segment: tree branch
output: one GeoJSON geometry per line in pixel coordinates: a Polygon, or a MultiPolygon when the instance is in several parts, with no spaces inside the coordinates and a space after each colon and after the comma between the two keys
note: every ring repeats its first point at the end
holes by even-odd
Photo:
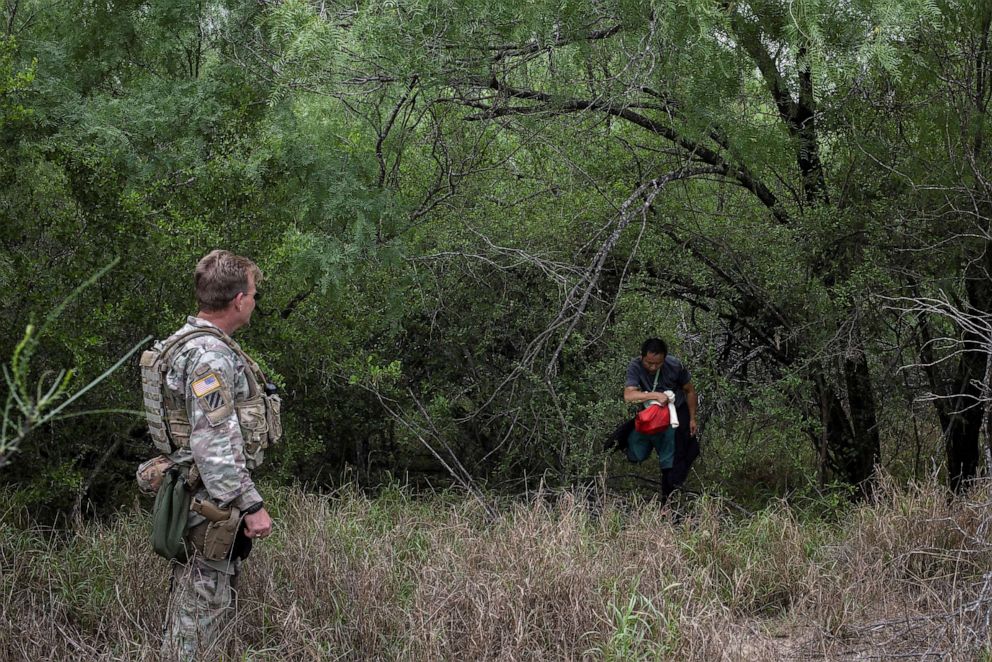
{"type": "Polygon", "coordinates": [[[536,109],[532,107],[512,107],[492,105],[486,106],[477,102],[465,102],[465,104],[483,108],[489,117],[538,112],[561,114],[588,111],[596,111],[625,120],[664,138],[689,152],[691,156],[718,169],[712,173],[726,176],[755,195],[780,223],[787,224],[790,219],[772,191],[745,168],[731,165],[717,152],[681,135],[673,128],[634,111],[628,106],[617,106],[609,102],[592,99],[578,99],[556,98],[544,92],[512,87],[501,82],[494,75],[485,86],[499,92],[505,97],[533,101],[544,105],[536,109]]]}

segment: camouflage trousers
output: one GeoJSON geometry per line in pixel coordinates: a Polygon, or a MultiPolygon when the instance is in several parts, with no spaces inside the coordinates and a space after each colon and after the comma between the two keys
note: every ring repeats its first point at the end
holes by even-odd
{"type": "Polygon", "coordinates": [[[164,628],[162,659],[170,662],[203,659],[219,659],[219,654],[210,650],[218,641],[225,628],[233,621],[237,603],[236,592],[237,574],[229,574],[211,567],[197,557],[185,564],[174,563],[172,571],[172,585],[164,628]]]}

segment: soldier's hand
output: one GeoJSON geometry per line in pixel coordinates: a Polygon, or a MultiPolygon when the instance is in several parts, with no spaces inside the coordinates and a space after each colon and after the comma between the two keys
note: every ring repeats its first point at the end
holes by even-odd
{"type": "Polygon", "coordinates": [[[245,526],[246,524],[245,533],[248,538],[264,538],[271,532],[273,523],[271,518],[264,507],[257,512],[244,516],[245,526]]]}

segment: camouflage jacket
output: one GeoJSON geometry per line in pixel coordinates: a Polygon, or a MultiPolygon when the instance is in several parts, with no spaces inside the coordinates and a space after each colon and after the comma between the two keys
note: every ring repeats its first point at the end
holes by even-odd
{"type": "MultiPolygon", "coordinates": [[[[261,449],[251,449],[246,444],[235,406],[249,396],[249,386],[245,363],[232,347],[214,335],[200,335],[187,340],[172,355],[166,375],[165,386],[176,402],[184,402],[191,427],[189,449],[203,483],[195,496],[201,498],[210,497],[213,502],[222,507],[234,506],[244,510],[262,501],[249,473],[261,462],[261,449]]],[[[217,327],[206,320],[191,316],[177,334],[204,327],[217,327]]],[[[191,510],[189,526],[195,526],[205,519],[191,510]]]]}

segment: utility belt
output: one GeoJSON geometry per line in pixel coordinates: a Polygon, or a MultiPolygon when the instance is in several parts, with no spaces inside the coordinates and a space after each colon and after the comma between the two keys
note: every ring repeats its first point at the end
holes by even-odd
{"type": "Polygon", "coordinates": [[[178,464],[170,456],[160,455],[145,462],[137,469],[137,480],[143,492],[157,495],[153,513],[153,547],[158,554],[169,559],[186,560],[195,552],[204,559],[212,561],[229,561],[235,558],[247,559],[253,543],[243,532],[244,525],[241,510],[235,507],[222,508],[205,499],[193,496],[203,484],[195,464],[178,464]],[[190,528],[186,526],[189,510],[205,518],[203,522],[190,528]]]}
{"type": "Polygon", "coordinates": [[[235,507],[221,508],[207,500],[195,497],[191,502],[190,509],[206,518],[203,522],[191,528],[187,534],[187,540],[202,558],[212,561],[227,561],[237,558],[246,558],[251,548],[251,541],[242,533],[243,518],[239,509],[235,507]]]}

